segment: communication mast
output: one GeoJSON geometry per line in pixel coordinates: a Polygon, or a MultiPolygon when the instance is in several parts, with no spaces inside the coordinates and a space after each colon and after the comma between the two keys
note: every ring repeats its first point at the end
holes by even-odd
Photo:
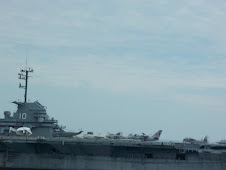
{"type": "Polygon", "coordinates": [[[20,70],[21,73],[18,73],[19,77],[19,79],[24,80],[25,80],[25,86],[21,85],[21,83],[19,84],[19,88],[21,88],[25,89],[24,101],[26,104],[27,100],[27,95],[28,81],[28,76],[29,78],[28,73],[31,72],[32,74],[33,70],[33,69],[26,66],[26,69],[21,69],[21,72],[20,70]]]}

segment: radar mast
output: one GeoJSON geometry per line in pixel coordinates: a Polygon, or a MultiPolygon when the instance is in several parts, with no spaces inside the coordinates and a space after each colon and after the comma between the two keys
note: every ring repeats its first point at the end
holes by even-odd
{"type": "Polygon", "coordinates": [[[29,67],[27,69],[27,65],[26,63],[26,68],[25,69],[21,69],[21,72],[20,70],[21,73],[18,73],[19,79],[24,80],[25,80],[25,86],[21,85],[21,83],[19,84],[19,88],[21,88],[25,89],[24,101],[26,104],[27,100],[27,94],[28,80],[28,76],[29,78],[28,73],[31,72],[32,74],[33,70],[33,69],[29,67]]]}

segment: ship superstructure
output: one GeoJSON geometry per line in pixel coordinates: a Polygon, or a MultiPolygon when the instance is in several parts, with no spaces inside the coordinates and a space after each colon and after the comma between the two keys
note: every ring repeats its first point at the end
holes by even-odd
{"type": "Polygon", "coordinates": [[[50,119],[46,111],[47,107],[44,106],[37,101],[33,102],[27,102],[27,98],[28,84],[29,73],[33,73],[33,69],[31,68],[27,68],[26,66],[26,69],[22,69],[20,73],[18,74],[19,78],[20,79],[25,81],[25,85],[23,85],[19,84],[19,88],[21,88],[25,89],[24,100],[23,102],[15,101],[11,103],[13,103],[17,105],[17,111],[11,115],[10,111],[5,111],[4,114],[4,118],[0,120],[0,135],[5,136],[12,135],[14,134],[9,134],[9,131],[10,127],[15,128],[23,127],[27,127],[31,129],[33,138],[35,136],[51,137],[56,136],[60,137],[61,136],[72,136],[77,134],[73,132],[64,132],[63,127],[58,125],[58,121],[52,118],[50,119]]]}

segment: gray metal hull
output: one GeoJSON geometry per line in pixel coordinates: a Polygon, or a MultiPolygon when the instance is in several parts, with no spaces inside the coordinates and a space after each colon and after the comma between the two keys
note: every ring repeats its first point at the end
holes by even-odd
{"type": "Polygon", "coordinates": [[[6,159],[6,154],[0,154],[0,161],[3,168],[40,169],[65,169],[88,170],[150,170],[148,169],[155,170],[226,170],[226,163],[219,161],[192,161],[180,160],[158,159],[159,160],[151,159],[126,158],[113,158],[109,157],[89,156],[73,156],[61,155],[55,154],[57,155],[41,154],[9,154],[6,159]]]}
{"type": "Polygon", "coordinates": [[[0,137],[0,168],[17,169],[65,169],[88,170],[169,170],[226,170],[226,146],[214,145],[203,146],[191,144],[177,143],[144,142],[112,140],[91,140],[77,139],[55,138],[34,138],[30,137],[28,138],[22,137],[18,138],[10,137],[0,137]]]}

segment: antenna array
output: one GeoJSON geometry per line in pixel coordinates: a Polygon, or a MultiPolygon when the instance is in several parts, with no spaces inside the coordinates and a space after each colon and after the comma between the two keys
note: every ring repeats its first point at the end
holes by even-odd
{"type": "Polygon", "coordinates": [[[29,72],[32,73],[33,71],[33,69],[29,67],[28,66],[28,69],[26,65],[26,69],[21,69],[21,72],[20,70],[21,73],[18,73],[19,78],[18,76],[18,78],[22,80],[25,80],[25,85],[24,86],[20,84],[22,83],[19,84],[19,88],[21,88],[25,89],[24,102],[27,102],[27,91],[28,83],[28,79],[29,75],[28,77],[29,72]]]}

